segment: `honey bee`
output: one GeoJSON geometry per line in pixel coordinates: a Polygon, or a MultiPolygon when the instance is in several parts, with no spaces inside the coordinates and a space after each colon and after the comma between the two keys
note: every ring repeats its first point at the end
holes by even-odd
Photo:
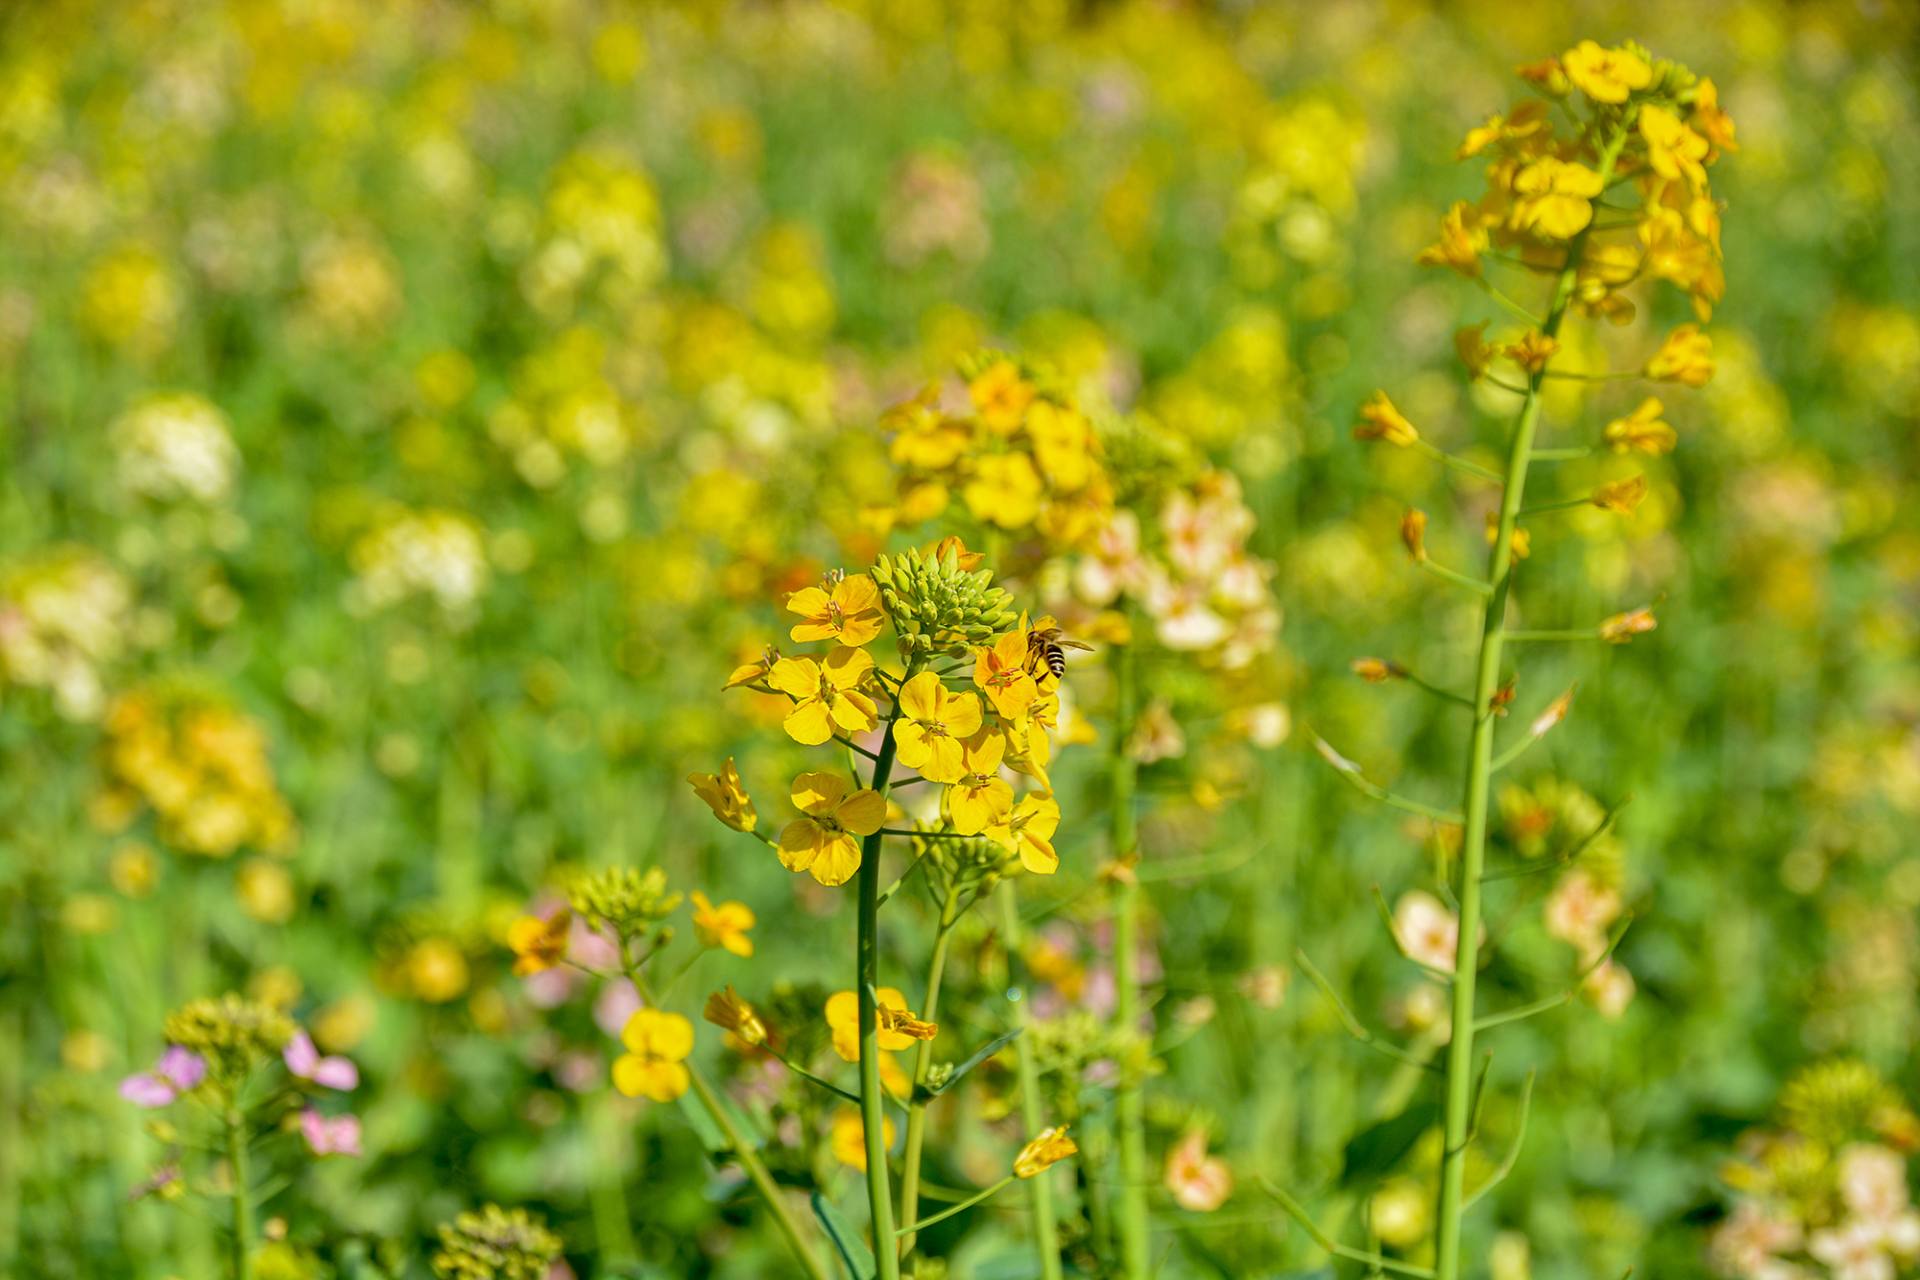
{"type": "Polygon", "coordinates": [[[1032,625],[1028,634],[1028,655],[1026,665],[1029,674],[1037,680],[1041,679],[1043,669],[1057,680],[1064,675],[1066,650],[1092,651],[1091,645],[1065,638],[1057,620],[1051,616],[1043,616],[1032,625]]]}

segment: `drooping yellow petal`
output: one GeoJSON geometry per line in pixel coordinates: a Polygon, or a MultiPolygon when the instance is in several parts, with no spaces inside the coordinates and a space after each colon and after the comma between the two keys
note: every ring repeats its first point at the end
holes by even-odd
{"type": "Polygon", "coordinates": [[[885,799],[875,790],[864,789],[849,796],[839,804],[836,815],[840,823],[849,831],[862,836],[868,835],[878,830],[884,823],[887,807],[885,799]]]}

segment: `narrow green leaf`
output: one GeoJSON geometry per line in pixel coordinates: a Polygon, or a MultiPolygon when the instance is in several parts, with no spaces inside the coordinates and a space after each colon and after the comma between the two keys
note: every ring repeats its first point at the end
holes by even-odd
{"type": "Polygon", "coordinates": [[[858,1230],[834,1203],[817,1190],[811,1194],[811,1206],[824,1231],[832,1241],[853,1280],[872,1280],[876,1273],[876,1265],[873,1254],[858,1230]]]}

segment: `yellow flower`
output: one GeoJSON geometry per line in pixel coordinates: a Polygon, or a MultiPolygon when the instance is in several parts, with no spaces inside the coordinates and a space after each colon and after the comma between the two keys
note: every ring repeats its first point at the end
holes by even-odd
{"type": "Polygon", "coordinates": [[[948,535],[922,550],[923,558],[931,561],[942,562],[951,554],[958,569],[969,573],[979,568],[985,559],[984,553],[970,551],[961,538],[955,535],[948,535]]]}
{"type": "Polygon", "coordinates": [[[1013,1172],[1021,1179],[1032,1178],[1059,1161],[1077,1153],[1077,1146],[1067,1133],[1067,1125],[1046,1128],[1026,1144],[1015,1157],[1013,1172]]]}
{"type": "Polygon", "coordinates": [[[544,971],[560,964],[565,959],[572,914],[563,908],[545,920],[534,916],[523,916],[512,922],[507,935],[508,945],[515,955],[513,970],[516,976],[526,976],[544,971]]]}
{"type": "Polygon", "coordinates": [[[1428,521],[1426,513],[1418,509],[1409,509],[1403,517],[1400,528],[1401,539],[1409,554],[1416,563],[1423,562],[1427,559],[1424,537],[1428,521]]]}
{"type": "Polygon", "coordinates": [[[1495,348],[1485,340],[1487,321],[1473,326],[1463,327],[1455,331],[1454,342],[1457,355],[1467,370],[1471,379],[1477,380],[1484,376],[1495,353],[1495,348]]]}
{"type": "Polygon", "coordinates": [[[878,589],[870,577],[861,574],[841,578],[832,584],[831,592],[821,587],[805,587],[788,598],[786,609],[804,619],[791,628],[790,638],[797,643],[834,639],[847,646],[857,648],[874,640],[882,631],[885,619],[878,589]]]}
{"type": "Polygon", "coordinates": [[[751,833],[757,825],[757,814],[750,798],[744,789],[734,759],[729,756],[720,774],[690,774],[687,779],[700,799],[705,802],[722,823],[738,831],[751,833]]]}
{"type": "Polygon", "coordinates": [[[1529,137],[1550,129],[1549,104],[1540,100],[1530,100],[1516,107],[1508,117],[1497,114],[1490,117],[1485,124],[1469,131],[1456,153],[1456,159],[1464,160],[1477,155],[1496,142],[1529,137]]]}
{"type": "Polygon", "coordinates": [[[1646,495],[1648,485],[1645,475],[1636,475],[1626,479],[1601,485],[1595,490],[1590,499],[1592,505],[1602,510],[1625,516],[1632,514],[1646,495]]]}
{"type": "Polygon", "coordinates": [[[1025,379],[1012,361],[999,358],[973,378],[968,389],[983,427],[998,435],[1010,435],[1022,425],[1035,396],[1035,387],[1025,379]]]}
{"type": "Polygon", "coordinates": [[[888,410],[881,424],[896,431],[890,450],[891,460],[897,465],[923,471],[938,471],[950,466],[963,455],[973,436],[965,423],[947,417],[938,410],[939,387],[930,385],[915,398],[888,410]]]}
{"type": "Polygon", "coordinates": [[[1649,606],[1627,612],[1612,616],[1601,623],[1599,629],[1600,637],[1611,644],[1624,644],[1629,642],[1633,636],[1656,629],[1657,623],[1649,606]]]}
{"type": "Polygon", "coordinates": [[[1714,147],[1721,151],[1738,151],[1735,139],[1735,125],[1731,118],[1719,109],[1717,88],[1711,79],[1703,78],[1695,85],[1691,126],[1705,136],[1714,147]]]}
{"type": "Polygon", "coordinates": [[[757,1046],[766,1042],[768,1035],[766,1026],[753,1006],[740,997],[732,986],[728,985],[721,991],[713,993],[708,997],[703,1013],[705,1020],[731,1033],[747,1046],[757,1046]]]}
{"type": "Polygon", "coordinates": [[[691,895],[695,933],[703,946],[720,948],[742,958],[751,957],[754,949],[753,942],[747,935],[755,923],[754,913],[745,904],[729,900],[716,906],[701,891],[694,891],[691,895]]]}
{"type": "Polygon", "coordinates": [[[1537,374],[1544,370],[1554,354],[1559,350],[1559,342],[1537,329],[1530,329],[1518,343],[1510,344],[1503,349],[1503,354],[1517,363],[1529,374],[1537,374]]]}
{"type": "Polygon", "coordinates": [[[1652,81],[1652,69],[1640,55],[1629,49],[1605,49],[1589,39],[1562,55],[1561,64],[1568,79],[1596,102],[1616,104],[1625,102],[1633,91],[1646,88],[1652,81]]]}
{"type": "Polygon", "coordinates": [[[1420,252],[1415,259],[1419,265],[1447,267],[1471,278],[1479,277],[1481,271],[1480,256],[1489,247],[1488,231],[1475,206],[1465,201],[1455,203],[1442,218],[1437,241],[1420,252]]]}
{"type": "Polygon", "coordinates": [[[971,692],[950,692],[934,672],[922,672],[905,683],[900,692],[901,718],[895,723],[894,732],[898,761],[935,782],[952,783],[965,773],[962,741],[980,730],[982,714],[978,696],[971,692]]]}
{"type": "MultiPolygon", "coordinates": [[[[1525,560],[1530,554],[1530,530],[1516,525],[1510,541],[1511,556],[1516,560],[1525,560]]],[[[1488,511],[1485,518],[1485,537],[1487,545],[1492,546],[1497,542],[1499,526],[1498,512],[1488,511]]]]}
{"type": "Polygon", "coordinates": [[[899,1034],[918,1041],[930,1041],[937,1036],[938,1028],[936,1023],[922,1020],[910,1011],[899,1010],[883,1005],[876,1005],[877,1026],[880,1030],[899,1034]]]}
{"type": "Polygon", "coordinates": [[[614,1061],[612,1075],[615,1088],[628,1098],[644,1096],[658,1103],[679,1099],[689,1087],[689,1075],[684,1063],[695,1043],[692,1023],[682,1015],[644,1007],[633,1013],[623,1029],[621,1039],[628,1052],[614,1061]]]}
{"type": "Polygon", "coordinates": [[[1513,177],[1513,192],[1518,197],[1512,213],[1512,222],[1516,230],[1531,230],[1551,239],[1569,239],[1587,227],[1592,217],[1592,201],[1601,195],[1603,187],[1599,174],[1583,165],[1546,155],[1526,165],[1513,177]]]}
{"type": "MultiPolygon", "coordinates": [[[[845,1061],[855,1062],[859,1056],[858,998],[854,990],[835,992],[826,1002],[825,1015],[835,1052],[845,1061]]],[[[902,1031],[879,1024],[877,1031],[878,1048],[884,1052],[894,1052],[911,1047],[915,1039],[902,1031]]],[[[902,991],[889,986],[876,989],[876,1009],[888,1009],[899,1016],[910,1013],[902,991]]]]}
{"type": "Polygon", "coordinates": [[[835,730],[849,734],[869,731],[879,722],[874,701],[858,689],[874,665],[867,651],[843,646],[835,649],[822,664],[810,658],[781,658],[767,674],[771,687],[794,698],[795,704],[784,720],[784,728],[794,740],[805,745],[820,745],[835,736],[835,730]]]}
{"type": "Polygon", "coordinates": [[[1031,460],[1025,453],[1000,453],[980,457],[974,462],[973,474],[961,491],[970,512],[977,518],[1008,529],[1020,528],[1031,524],[1038,517],[1043,489],[1042,481],[1031,460]]]}
{"type": "Polygon", "coordinates": [[[1060,811],[1057,803],[1049,793],[1034,793],[1023,797],[1019,803],[1001,816],[985,830],[988,837],[1018,854],[1025,869],[1032,874],[1049,875],[1057,870],[1059,859],[1051,841],[1059,825],[1060,811]]]}
{"type": "Polygon", "coordinates": [[[728,690],[745,685],[757,684],[765,679],[773,666],[781,660],[781,656],[775,648],[769,645],[758,659],[736,666],[722,689],[728,690]]]}
{"type": "Polygon", "coordinates": [[[1639,130],[1646,144],[1648,163],[1655,173],[1671,180],[1685,179],[1695,190],[1703,189],[1708,183],[1704,163],[1709,153],[1709,141],[1684,123],[1674,113],[1656,104],[1649,103],[1641,107],[1638,123],[1639,130]]]}
{"type": "Polygon", "coordinates": [[[973,680],[999,714],[1006,719],[1017,723],[1024,720],[1039,693],[1036,682],[1026,668],[1029,649],[1028,632],[1022,627],[997,638],[992,645],[977,649],[973,680]]]}
{"type": "Polygon", "coordinates": [[[1677,434],[1672,426],[1660,419],[1664,407],[1659,399],[1648,397],[1629,415],[1609,422],[1603,429],[1602,440],[1616,452],[1639,451],[1657,455],[1672,451],[1677,441],[1677,434]]]}
{"type": "Polygon", "coordinates": [[[1377,391],[1360,409],[1361,422],[1353,427],[1353,437],[1358,440],[1382,440],[1389,444],[1400,447],[1410,446],[1419,440],[1419,433],[1412,423],[1399,411],[1384,391],[1377,391]]]}
{"type": "Polygon", "coordinates": [[[809,872],[821,884],[834,887],[845,882],[858,870],[862,856],[858,838],[876,832],[885,821],[886,801],[872,789],[855,790],[843,774],[806,771],[795,778],[791,792],[792,801],[806,816],[793,821],[782,831],[777,850],[780,861],[792,872],[809,872]]]}
{"type": "MultiPolygon", "coordinates": [[[[864,1171],[866,1167],[865,1130],[861,1112],[849,1106],[838,1109],[832,1120],[830,1148],[837,1161],[855,1169],[864,1171]]],[[[883,1142],[890,1146],[894,1138],[895,1128],[892,1117],[883,1117],[883,1142]]]]}
{"type": "Polygon", "coordinates": [[[1349,664],[1353,673],[1369,683],[1383,683],[1390,679],[1403,678],[1408,674],[1406,668],[1394,661],[1368,657],[1353,659],[1349,664]]]}
{"type": "Polygon", "coordinates": [[[1645,373],[1649,378],[1659,381],[1673,381],[1697,388],[1703,386],[1713,377],[1712,339],[1696,324],[1688,323],[1678,327],[1669,334],[1658,351],[1647,362],[1645,373]]]}
{"type": "Polygon", "coordinates": [[[1012,806],[1012,789],[1006,781],[996,776],[1005,752],[1005,736],[988,727],[965,744],[965,774],[947,789],[944,798],[948,817],[957,833],[964,835],[978,835],[1005,818],[1012,806]]]}
{"type": "Polygon", "coordinates": [[[1095,474],[1094,437],[1088,420],[1075,409],[1039,399],[1029,409],[1026,425],[1035,460],[1054,490],[1064,493],[1073,493],[1085,487],[1095,474]]]}

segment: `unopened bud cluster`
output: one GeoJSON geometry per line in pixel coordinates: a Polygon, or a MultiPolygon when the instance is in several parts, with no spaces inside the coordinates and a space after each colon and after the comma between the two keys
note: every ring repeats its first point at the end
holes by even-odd
{"type": "Polygon", "coordinates": [[[970,649],[990,644],[996,635],[1009,630],[1017,619],[1008,593],[992,585],[992,572],[983,568],[969,572],[961,567],[959,550],[949,547],[936,556],[910,549],[895,556],[881,556],[869,572],[880,588],[882,602],[895,628],[902,656],[908,659],[961,655],[970,649]]]}

